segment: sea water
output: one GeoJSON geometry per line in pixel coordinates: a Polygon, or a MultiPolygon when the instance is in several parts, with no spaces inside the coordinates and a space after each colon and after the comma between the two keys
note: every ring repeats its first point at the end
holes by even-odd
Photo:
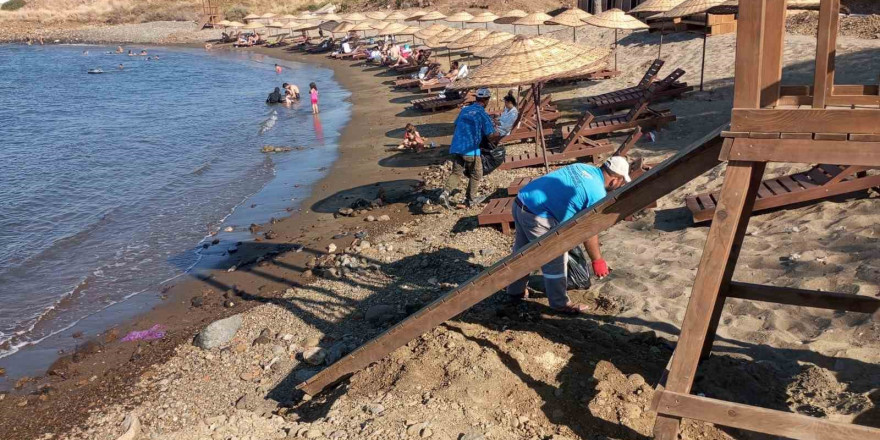
{"type": "Polygon", "coordinates": [[[330,70],[299,63],[283,62],[253,53],[155,47],[147,47],[147,56],[112,55],[113,47],[87,46],[0,46],[0,283],[0,366],[9,372],[0,382],[3,389],[17,376],[38,373],[54,360],[60,350],[70,351],[77,342],[71,335],[80,332],[90,336],[148,309],[159,301],[159,284],[185,275],[195,267],[222,264],[229,246],[201,247],[217,238],[225,244],[249,239],[248,225],[286,216],[335,160],[338,135],[350,117],[349,93],[334,81],[330,70]],[[305,101],[289,107],[265,104],[266,95],[284,82],[298,84],[305,101]],[[321,100],[321,116],[313,116],[308,100],[308,83],[318,84],[321,100]],[[298,148],[286,153],[264,154],[259,150],[266,145],[298,148]],[[283,65],[282,75],[275,72],[274,63],[283,65]],[[105,73],[88,74],[95,68],[105,73]]]}

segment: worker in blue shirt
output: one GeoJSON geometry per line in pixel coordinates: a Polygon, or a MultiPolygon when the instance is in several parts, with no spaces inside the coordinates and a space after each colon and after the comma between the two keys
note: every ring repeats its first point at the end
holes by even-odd
{"type": "Polygon", "coordinates": [[[457,190],[467,174],[468,179],[466,203],[469,207],[479,203],[486,198],[478,198],[477,194],[483,171],[480,146],[484,138],[489,138],[490,142],[498,139],[493,122],[485,109],[491,97],[490,89],[482,88],[476,91],[475,102],[463,108],[454,122],[455,127],[449,152],[452,156],[453,167],[452,173],[447,180],[443,192],[440,196],[440,201],[448,208],[451,192],[457,190]]]}
{"type": "MultiPolygon", "coordinates": [[[[579,163],[563,167],[536,179],[521,189],[516,199],[513,214],[516,234],[513,250],[514,254],[529,243],[541,237],[555,227],[594,205],[605,197],[607,192],[618,188],[630,181],[628,163],[624,157],[613,156],[600,167],[579,163]]],[[[567,294],[567,252],[542,267],[545,288],[550,307],[559,312],[569,314],[581,314],[587,306],[571,302],[567,294]]],[[[610,273],[606,262],[602,259],[598,236],[593,236],[583,243],[591,260],[594,273],[601,279],[610,273]]],[[[508,298],[514,301],[527,298],[527,276],[511,284],[507,289],[508,298]]]]}

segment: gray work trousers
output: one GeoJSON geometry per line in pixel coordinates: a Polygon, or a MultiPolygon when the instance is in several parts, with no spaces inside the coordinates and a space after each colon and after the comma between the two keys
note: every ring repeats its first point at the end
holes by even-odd
{"type": "Polygon", "coordinates": [[[471,201],[476,199],[483,173],[482,160],[480,156],[472,156],[454,155],[452,159],[453,166],[452,173],[447,180],[444,189],[449,193],[459,188],[466,176],[468,177],[467,190],[467,200],[471,201]]]}
{"type": "MultiPolygon", "coordinates": [[[[532,241],[538,239],[557,225],[556,219],[537,216],[526,210],[517,203],[513,208],[513,215],[515,227],[515,239],[513,251],[515,253],[532,241]]],[[[546,293],[549,300],[549,305],[553,308],[559,308],[569,304],[569,298],[566,292],[567,288],[567,252],[541,267],[542,271],[546,293]]],[[[507,294],[513,296],[522,296],[525,292],[527,287],[528,275],[516,281],[507,287],[507,294]]]]}

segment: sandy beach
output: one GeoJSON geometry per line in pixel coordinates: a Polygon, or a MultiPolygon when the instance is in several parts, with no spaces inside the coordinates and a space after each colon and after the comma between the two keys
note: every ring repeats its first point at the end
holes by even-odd
{"type": "MultiPolygon", "coordinates": [[[[513,310],[501,308],[493,297],[355,375],[344,385],[304,403],[294,399],[293,386],[508,254],[512,239],[493,228],[477,227],[478,208],[424,215],[418,207],[421,191],[435,188],[448,173],[445,156],[457,111],[424,115],[407,108],[415,93],[390,90],[387,70],[276,49],[258,49],[268,56],[326,66],[352,95],[353,115],[340,140],[340,159],[297,214],[261,228],[259,240],[244,244],[226,271],[168,286],[166,303],[149,314],[84,345],[79,357],[64,358],[46,375],[0,397],[0,430],[5,438],[117,439],[124,435],[123,418],[136,414],[140,438],[160,439],[385,438],[482,439],[648,438],[656,415],[648,411],[654,388],[673,350],[708,228],[693,225],[684,197],[720,187],[723,165],[661,199],[657,208],[601,233],[604,253],[615,273],[586,291],[571,291],[573,298],[591,306],[585,317],[565,318],[548,313],[545,297],[513,310]],[[191,339],[210,322],[237,314],[243,322],[230,343],[207,351],[192,344],[191,339]],[[420,154],[391,152],[408,121],[441,147],[420,154]],[[118,335],[159,322],[169,324],[168,338],[143,344],[117,342],[118,335]],[[339,217],[337,211],[361,199],[376,206],[354,217],[339,217]],[[192,297],[203,297],[204,306],[192,307],[192,297]]],[[[702,364],[694,392],[727,400],[880,427],[880,323],[862,315],[729,300],[712,357],[702,364]]],[[[735,280],[874,296],[880,295],[877,196],[876,192],[756,215],[751,221],[735,280]]],[[[708,38],[704,89],[655,106],[670,109],[678,118],[652,142],[640,142],[630,155],[657,164],[729,120],[732,95],[735,34],[708,38]]],[[[618,78],[548,89],[569,121],[581,114],[582,98],[636,84],[657,53],[656,35],[621,33],[618,78]]],[[[880,40],[842,37],[837,44],[837,84],[872,84],[880,67],[880,40]]],[[[687,70],[683,81],[699,86],[702,39],[686,34],[666,37],[661,77],[677,67],[687,70]]],[[[811,82],[816,39],[788,34],[785,49],[783,84],[805,84],[811,82]]],[[[746,432],[688,420],[681,437],[713,440],[767,438],[746,432]]],[[[502,195],[513,177],[540,174],[540,168],[495,172],[483,181],[482,193],[502,195]]],[[[614,32],[581,27],[577,41],[609,45],[614,32]]],[[[780,175],[805,167],[768,166],[768,175],[780,175]]],[[[570,40],[572,31],[563,28],[555,36],[570,40]]],[[[525,143],[507,151],[534,149],[525,143]]]]}

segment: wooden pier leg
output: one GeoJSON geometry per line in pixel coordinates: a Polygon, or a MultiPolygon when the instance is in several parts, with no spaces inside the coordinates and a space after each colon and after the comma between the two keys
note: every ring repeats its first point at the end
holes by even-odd
{"type": "MultiPolygon", "coordinates": [[[[723,304],[719,297],[726,278],[732,275],[738,253],[765,167],[766,163],[730,161],[728,165],[718,205],[715,212],[697,274],[677,345],[674,353],[666,386],[666,390],[689,394],[702,351],[716,314],[723,304]]],[[[655,424],[654,435],[657,440],[676,440],[680,418],[660,414],[655,424]]]]}
{"type": "Polygon", "coordinates": [[[813,103],[813,108],[825,108],[827,97],[831,96],[834,82],[835,70],[836,43],[839,24],[839,18],[840,0],[823,0],[820,6],[817,43],[817,49],[814,78],[813,103]]]}

